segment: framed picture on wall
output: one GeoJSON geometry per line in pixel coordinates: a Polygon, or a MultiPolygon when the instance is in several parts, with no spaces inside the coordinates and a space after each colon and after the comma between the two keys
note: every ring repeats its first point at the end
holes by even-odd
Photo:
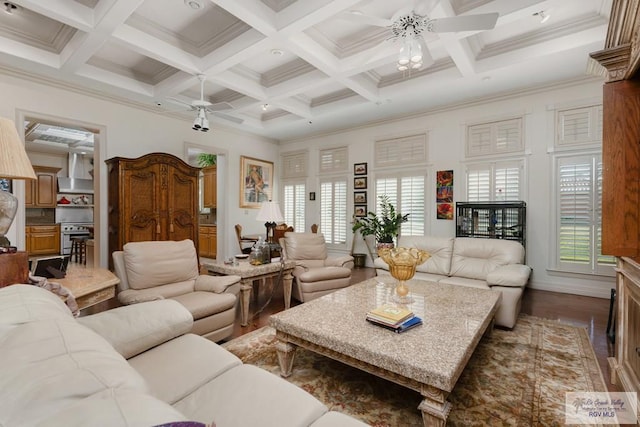
{"type": "Polygon", "coordinates": [[[367,192],[365,191],[357,191],[355,192],[354,193],[354,204],[366,204],[367,202],[367,192]]]}
{"type": "Polygon", "coordinates": [[[241,173],[240,180],[240,208],[248,208],[259,209],[262,202],[271,200],[273,183],[274,169],[273,163],[266,161],[249,157],[241,156],[241,162],[240,169],[241,173]]]}
{"type": "Polygon", "coordinates": [[[354,178],[354,189],[367,189],[367,178],[365,177],[358,177],[354,178]]]}
{"type": "Polygon", "coordinates": [[[354,175],[366,175],[367,173],[367,163],[358,163],[354,164],[354,175]]]}
{"type": "Polygon", "coordinates": [[[367,214],[367,205],[355,205],[354,208],[354,216],[357,217],[365,217],[367,214]]]}

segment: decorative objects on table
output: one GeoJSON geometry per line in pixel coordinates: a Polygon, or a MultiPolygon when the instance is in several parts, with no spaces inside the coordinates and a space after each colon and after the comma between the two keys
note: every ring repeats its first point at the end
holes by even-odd
{"type": "Polygon", "coordinates": [[[278,203],[270,200],[261,204],[260,210],[257,216],[256,215],[256,220],[265,222],[266,232],[266,241],[273,244],[273,232],[278,222],[283,222],[284,219],[282,214],[278,203]]]}
{"type": "Polygon", "coordinates": [[[393,300],[398,303],[407,304],[414,300],[408,296],[409,290],[405,282],[411,279],[415,275],[416,267],[427,261],[431,256],[427,251],[414,248],[409,248],[399,247],[397,248],[382,248],[378,249],[378,254],[389,266],[390,273],[398,282],[395,289],[396,291],[393,300]]]}
{"type": "Polygon", "coordinates": [[[436,191],[437,219],[453,220],[453,184],[454,170],[444,170],[442,171],[437,171],[437,189],[436,191]]]}
{"type": "Polygon", "coordinates": [[[261,208],[261,204],[270,200],[272,195],[273,180],[274,174],[274,167],[272,162],[265,161],[249,157],[241,156],[240,175],[240,208],[251,208],[256,209],[261,208]]]}
{"type": "Polygon", "coordinates": [[[379,196],[381,210],[379,216],[374,212],[369,212],[363,217],[359,218],[355,218],[352,228],[354,233],[359,229],[363,237],[374,234],[378,247],[393,247],[394,240],[399,234],[401,224],[408,221],[409,214],[402,215],[397,211],[386,195],[379,196]]]}
{"type": "MultiPolygon", "coordinates": [[[[0,178],[11,179],[36,179],[36,175],[24,148],[24,145],[18,135],[14,122],[5,118],[0,118],[0,178]]],[[[0,246],[5,247],[10,246],[10,242],[5,236],[11,225],[17,212],[18,200],[13,194],[7,191],[0,191],[0,246]]]]}
{"type": "Polygon", "coordinates": [[[366,319],[369,322],[378,326],[388,329],[397,333],[401,333],[420,325],[423,323],[421,318],[417,317],[414,312],[404,307],[386,304],[367,312],[366,319]]]}

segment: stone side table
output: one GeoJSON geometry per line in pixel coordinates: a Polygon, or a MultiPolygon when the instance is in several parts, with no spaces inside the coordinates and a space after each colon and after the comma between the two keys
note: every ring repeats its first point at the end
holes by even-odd
{"type": "Polygon", "coordinates": [[[267,264],[257,265],[251,265],[248,261],[244,260],[239,261],[236,265],[226,264],[221,260],[216,260],[202,263],[210,275],[236,275],[241,277],[241,297],[240,301],[241,315],[241,326],[247,326],[249,315],[249,307],[251,298],[252,286],[253,281],[273,277],[278,277],[282,271],[281,279],[283,284],[285,310],[290,307],[293,276],[291,274],[295,266],[295,261],[276,262],[267,264]]]}

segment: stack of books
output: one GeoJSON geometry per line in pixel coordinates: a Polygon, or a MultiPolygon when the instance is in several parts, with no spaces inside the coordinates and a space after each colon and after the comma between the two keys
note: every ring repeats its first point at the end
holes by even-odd
{"type": "Polygon", "coordinates": [[[405,308],[391,305],[384,305],[371,310],[367,313],[366,320],[374,324],[399,333],[403,332],[423,323],[419,317],[415,316],[413,312],[405,308]]]}

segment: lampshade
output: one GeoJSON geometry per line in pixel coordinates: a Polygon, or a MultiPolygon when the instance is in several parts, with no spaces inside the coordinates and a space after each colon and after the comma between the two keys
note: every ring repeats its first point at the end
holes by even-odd
{"type": "MultiPolygon", "coordinates": [[[[11,179],[36,179],[36,175],[28,158],[22,142],[19,137],[13,121],[5,118],[0,118],[0,178],[11,179]]],[[[10,246],[10,243],[5,236],[12,223],[17,212],[18,200],[13,194],[5,191],[0,191],[0,246],[10,246]]]]}
{"type": "Polygon", "coordinates": [[[282,214],[278,202],[269,201],[262,203],[260,210],[256,218],[257,221],[273,222],[275,223],[285,221],[282,214]]]}

